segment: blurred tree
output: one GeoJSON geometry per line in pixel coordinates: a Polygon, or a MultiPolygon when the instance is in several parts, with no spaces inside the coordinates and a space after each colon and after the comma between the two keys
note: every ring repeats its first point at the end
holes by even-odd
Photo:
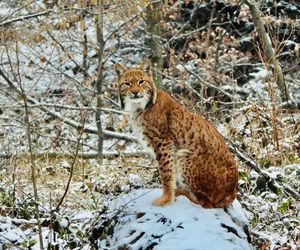
{"type": "Polygon", "coordinates": [[[150,57],[153,69],[153,78],[158,87],[161,87],[162,81],[162,73],[163,64],[162,51],[162,47],[160,43],[161,32],[162,10],[163,6],[163,2],[160,0],[153,0],[155,1],[150,1],[146,9],[146,22],[148,30],[150,34],[150,38],[147,42],[147,46],[150,48],[151,52],[151,57],[150,57]]]}

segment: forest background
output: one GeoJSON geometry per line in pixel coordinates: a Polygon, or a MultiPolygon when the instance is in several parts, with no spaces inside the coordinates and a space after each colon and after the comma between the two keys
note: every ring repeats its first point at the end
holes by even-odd
{"type": "MultiPolygon", "coordinates": [[[[109,237],[109,225],[103,226],[104,219],[88,218],[79,222],[70,220],[70,215],[80,211],[98,211],[101,215],[107,209],[104,203],[134,189],[159,187],[159,178],[154,161],[148,157],[136,143],[125,114],[119,107],[113,64],[120,63],[129,67],[137,65],[145,58],[151,59],[155,82],[191,111],[203,115],[214,124],[225,138],[239,165],[239,198],[243,208],[249,213],[253,247],[260,249],[300,249],[299,197],[300,179],[300,3],[290,0],[236,1],[214,0],[210,1],[90,0],[70,1],[56,0],[1,0],[0,5],[0,219],[0,243],[1,247],[29,248],[41,244],[43,228],[47,228],[60,242],[60,246],[77,247],[92,245],[109,237]],[[100,225],[102,229],[91,238],[92,231],[100,225]],[[64,226],[59,223],[64,217],[70,221],[64,226]],[[22,229],[22,234],[12,233],[17,228],[22,229]],[[32,239],[32,235],[38,235],[39,239],[32,239]]],[[[47,247],[54,245],[53,241],[48,241],[47,247]]]]}

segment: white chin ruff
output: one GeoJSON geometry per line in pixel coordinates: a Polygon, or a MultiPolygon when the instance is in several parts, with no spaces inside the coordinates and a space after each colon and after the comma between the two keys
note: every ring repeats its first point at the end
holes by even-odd
{"type": "Polygon", "coordinates": [[[127,97],[124,100],[125,108],[124,108],[126,112],[134,112],[140,109],[144,110],[148,102],[148,97],[146,96],[142,97],[144,98],[132,99],[131,99],[127,97]]]}

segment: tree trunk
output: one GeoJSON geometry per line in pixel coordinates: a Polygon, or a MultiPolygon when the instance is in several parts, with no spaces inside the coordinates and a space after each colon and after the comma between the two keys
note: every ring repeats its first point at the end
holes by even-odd
{"type": "Polygon", "coordinates": [[[98,9],[99,13],[96,18],[96,31],[98,47],[98,67],[97,71],[96,90],[96,96],[97,100],[96,107],[96,113],[95,115],[97,128],[98,144],[97,148],[99,157],[102,158],[103,152],[103,142],[104,138],[101,119],[101,115],[102,99],[101,95],[102,93],[103,71],[103,57],[104,49],[103,28],[103,0],[98,0],[98,9]]]}
{"type": "Polygon", "coordinates": [[[273,72],[276,83],[280,91],[280,95],[281,101],[286,102],[290,100],[289,94],[285,84],[285,81],[282,70],[276,57],[276,55],[272,46],[271,39],[269,35],[266,31],[263,23],[261,17],[260,12],[256,4],[250,1],[246,0],[245,1],[245,2],[248,6],[250,10],[253,20],[255,27],[261,41],[263,56],[263,57],[265,61],[264,63],[269,70],[269,65],[272,64],[273,66],[273,72]]]}
{"type": "Polygon", "coordinates": [[[150,3],[147,7],[147,14],[146,21],[149,33],[150,33],[150,37],[148,41],[147,40],[147,45],[150,49],[152,53],[151,58],[150,57],[153,70],[152,72],[154,81],[159,88],[161,87],[162,81],[162,75],[161,73],[163,68],[162,47],[160,42],[159,39],[161,36],[161,31],[160,22],[162,19],[162,10],[163,2],[160,0],[155,0],[150,3]]]}

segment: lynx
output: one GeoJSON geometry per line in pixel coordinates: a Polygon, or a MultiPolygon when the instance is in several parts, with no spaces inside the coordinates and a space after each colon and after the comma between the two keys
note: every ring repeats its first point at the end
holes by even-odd
{"type": "Polygon", "coordinates": [[[140,143],[149,154],[156,158],[159,166],[159,171],[163,192],[162,197],[155,199],[153,204],[159,206],[167,205],[173,202],[178,195],[183,195],[193,202],[207,208],[219,208],[226,207],[232,203],[236,196],[237,190],[237,167],[233,158],[223,138],[213,126],[201,116],[194,114],[190,112],[165,92],[157,89],[151,76],[151,65],[149,61],[145,61],[139,66],[128,69],[120,64],[116,64],[115,68],[118,78],[118,84],[119,96],[122,108],[129,114],[129,119],[134,134],[140,143]]]}

